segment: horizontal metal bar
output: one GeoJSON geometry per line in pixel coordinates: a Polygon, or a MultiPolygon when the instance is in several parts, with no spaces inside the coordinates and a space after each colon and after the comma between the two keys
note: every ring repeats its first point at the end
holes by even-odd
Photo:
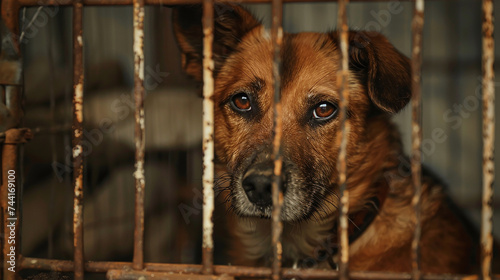
{"type": "Polygon", "coordinates": [[[107,272],[107,279],[112,280],[120,280],[151,279],[174,280],[191,280],[195,278],[199,280],[234,280],[234,277],[229,276],[225,275],[202,275],[182,274],[175,274],[168,272],[161,272],[139,271],[117,270],[111,270],[107,272]]]}
{"type": "Polygon", "coordinates": [[[26,143],[30,141],[33,137],[33,135],[32,131],[28,128],[14,128],[8,130],[4,132],[0,132],[0,143],[5,144],[15,144],[26,143]]]}
{"type": "MultiPolygon", "coordinates": [[[[47,5],[68,6],[73,4],[73,0],[17,0],[19,6],[34,6],[47,5]]],[[[83,4],[87,6],[103,6],[126,5],[132,5],[134,0],[83,0],[83,4]]],[[[145,5],[167,5],[190,4],[201,4],[204,0],[145,0],[145,5]]],[[[271,3],[273,0],[244,0],[240,1],[238,0],[237,3],[271,3]]],[[[388,0],[351,0],[351,2],[382,2],[388,0]]],[[[311,2],[307,0],[283,0],[284,3],[311,2]]],[[[332,2],[332,0],[316,0],[313,2],[332,2]]]]}
{"type": "MultiPolygon", "coordinates": [[[[75,266],[72,261],[63,260],[43,259],[20,257],[20,265],[21,269],[31,269],[72,272],[75,266]]],[[[230,266],[214,265],[214,274],[219,275],[225,274],[230,276],[239,277],[249,277],[254,278],[271,277],[272,273],[272,268],[260,267],[230,266]]],[[[299,269],[283,268],[282,274],[283,278],[302,278],[307,279],[311,278],[318,279],[331,279],[338,278],[339,275],[337,271],[320,269],[299,269]]],[[[144,267],[146,271],[153,272],[163,272],[180,273],[201,274],[203,265],[179,264],[153,263],[145,263],[144,267]]],[[[132,262],[95,262],[87,261],[84,266],[86,272],[97,273],[105,273],[110,270],[132,269],[132,262]]],[[[350,279],[371,279],[404,280],[411,279],[411,273],[371,272],[358,272],[354,271],[350,273],[350,279]]],[[[440,279],[455,280],[476,280],[480,279],[478,275],[427,274],[422,276],[422,280],[436,280],[440,279]]],[[[500,280],[500,275],[495,275],[492,279],[500,280]]]]}
{"type": "Polygon", "coordinates": [[[21,85],[20,76],[21,78],[21,61],[0,60],[0,85],[21,85]]]}

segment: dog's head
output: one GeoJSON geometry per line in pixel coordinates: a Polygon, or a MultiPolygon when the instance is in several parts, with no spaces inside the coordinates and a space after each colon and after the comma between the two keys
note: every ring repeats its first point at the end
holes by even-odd
{"type": "MultiPolygon", "coordinates": [[[[271,191],[273,164],[271,157],[273,120],[272,43],[269,35],[261,24],[247,11],[240,6],[216,4],[214,31],[215,89],[215,145],[217,162],[224,165],[230,178],[229,193],[232,206],[239,215],[270,218],[272,208],[271,191]]],[[[340,54],[337,32],[325,33],[284,34],[281,56],[282,63],[281,96],[283,115],[283,139],[282,144],[284,201],[281,218],[286,221],[296,221],[306,219],[318,212],[330,214],[335,212],[338,202],[338,192],[337,159],[339,148],[337,140],[341,135],[338,107],[340,95],[336,74],[340,68],[340,54]]],[[[376,144],[379,133],[385,127],[375,126],[376,121],[402,109],[410,101],[410,65],[408,59],[400,53],[379,33],[350,32],[349,37],[350,68],[348,118],[350,129],[348,144],[348,171],[361,173],[356,177],[373,176],[373,165],[367,166],[365,161],[376,161],[383,157],[383,147],[376,144]]],[[[174,30],[182,52],[184,70],[199,81],[202,76],[202,40],[201,17],[202,11],[200,6],[180,6],[174,9],[174,30]]],[[[358,183],[348,181],[348,188],[355,188],[358,183]]],[[[362,189],[350,197],[362,196],[362,189]]]]}

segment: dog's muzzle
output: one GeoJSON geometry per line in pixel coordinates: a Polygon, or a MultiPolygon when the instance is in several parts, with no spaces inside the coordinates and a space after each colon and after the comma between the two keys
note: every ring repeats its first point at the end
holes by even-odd
{"type": "MultiPolygon", "coordinates": [[[[242,183],[242,186],[250,202],[259,207],[266,208],[272,206],[272,195],[273,171],[274,165],[272,161],[262,163],[254,164],[245,172],[242,183]]],[[[280,182],[284,182],[283,177],[282,177],[280,182]]],[[[283,184],[283,183],[279,185],[281,189],[283,184]]]]}

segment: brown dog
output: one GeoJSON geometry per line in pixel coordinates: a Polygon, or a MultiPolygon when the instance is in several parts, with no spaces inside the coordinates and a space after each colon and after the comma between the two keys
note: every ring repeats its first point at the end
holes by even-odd
{"type": "MultiPolygon", "coordinates": [[[[401,110],[410,101],[410,61],[378,33],[350,32],[350,79],[348,119],[351,128],[347,148],[350,232],[350,270],[411,271],[411,242],[415,226],[411,202],[413,190],[407,161],[403,155],[399,134],[390,121],[391,115],[401,110]]],[[[335,267],[337,253],[335,245],[339,198],[337,160],[339,148],[336,139],[341,136],[338,113],[339,93],[336,78],[341,63],[337,32],[284,34],[282,53],[281,101],[283,108],[283,184],[284,200],[281,218],[284,222],[283,251],[285,264],[303,267],[335,267]]],[[[214,47],[215,69],[215,134],[216,162],[223,169],[219,181],[227,195],[228,206],[234,214],[231,229],[235,238],[231,262],[235,264],[268,265],[272,255],[270,232],[271,200],[273,102],[272,73],[272,47],[270,37],[260,22],[240,6],[218,4],[215,13],[214,47]]],[[[459,220],[448,207],[442,188],[433,177],[423,174],[421,259],[423,272],[444,273],[469,273],[471,242],[459,220]]],[[[200,81],[202,76],[201,6],[179,6],[174,9],[174,30],[182,52],[184,71],[200,81]]]]}

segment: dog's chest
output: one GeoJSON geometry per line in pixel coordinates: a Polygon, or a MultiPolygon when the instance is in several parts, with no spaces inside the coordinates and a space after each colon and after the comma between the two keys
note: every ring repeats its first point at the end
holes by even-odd
{"type": "MultiPolygon", "coordinates": [[[[312,268],[312,267],[321,268],[327,266],[326,257],[336,250],[335,240],[337,236],[331,231],[334,224],[333,220],[327,219],[320,222],[306,222],[296,225],[291,225],[285,224],[283,228],[282,242],[284,266],[296,266],[312,268]]],[[[273,258],[273,250],[271,233],[271,221],[257,219],[249,221],[245,219],[239,221],[236,230],[239,240],[242,244],[244,249],[244,254],[243,258],[251,262],[263,262],[269,265],[273,258]]]]}

